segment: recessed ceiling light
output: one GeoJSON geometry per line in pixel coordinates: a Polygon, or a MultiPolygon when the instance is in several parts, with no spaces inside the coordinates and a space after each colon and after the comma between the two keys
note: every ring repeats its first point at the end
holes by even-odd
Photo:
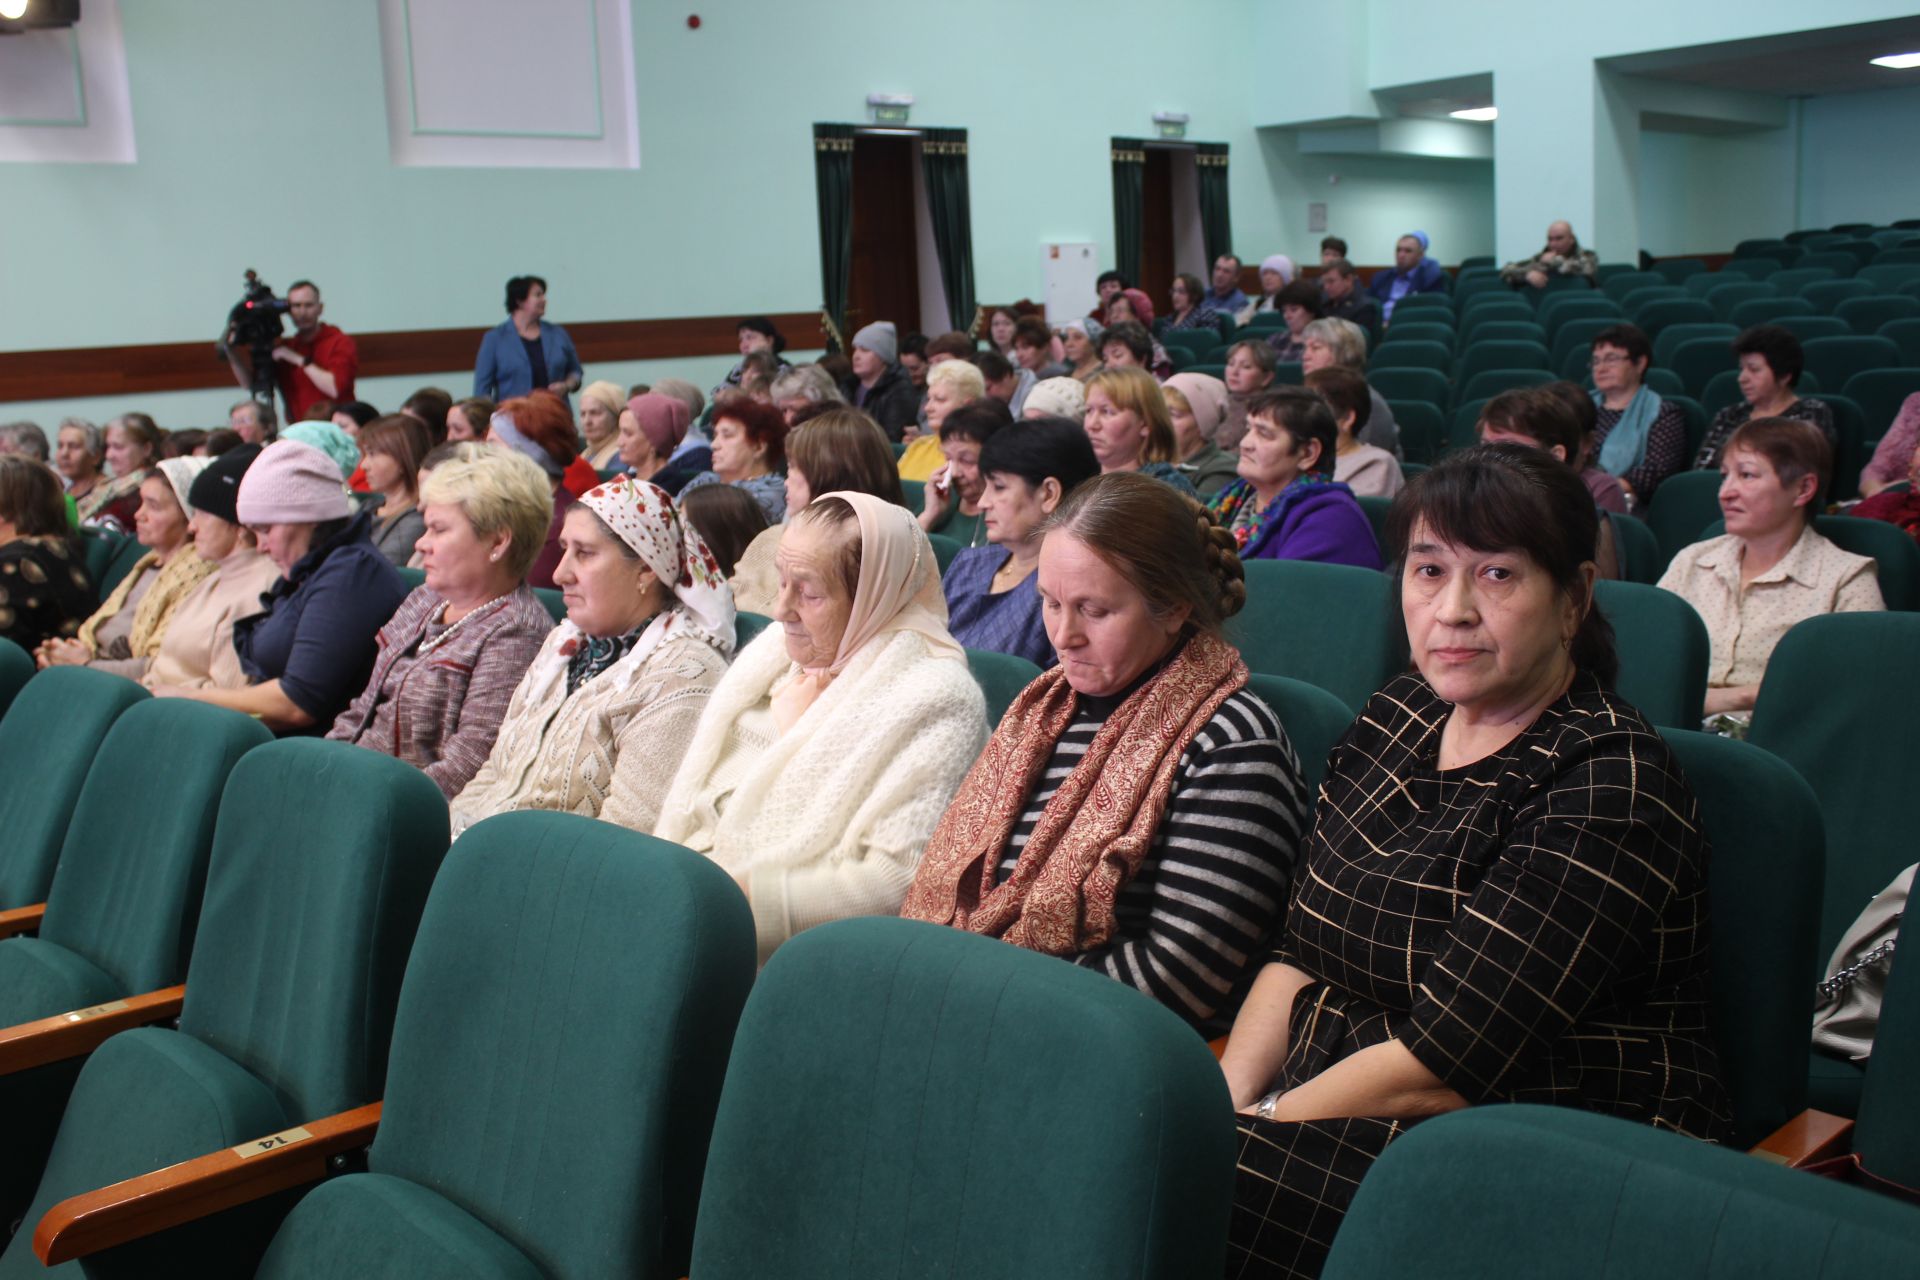
{"type": "Polygon", "coordinates": [[[1895,69],[1909,69],[1920,67],[1920,51],[1883,56],[1871,59],[1871,64],[1895,69]]]}
{"type": "Polygon", "coordinates": [[[1486,122],[1496,120],[1498,112],[1497,107],[1489,106],[1453,111],[1449,113],[1452,118],[1480,122],[1486,122]]]}
{"type": "Polygon", "coordinates": [[[28,5],[28,0],[0,0],[0,19],[12,21],[24,17],[28,5]]]}

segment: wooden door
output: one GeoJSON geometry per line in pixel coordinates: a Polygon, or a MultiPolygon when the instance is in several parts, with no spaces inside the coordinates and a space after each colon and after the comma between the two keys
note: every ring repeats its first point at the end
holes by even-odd
{"type": "Polygon", "coordinates": [[[909,136],[859,134],[854,139],[852,189],[852,249],[848,301],[848,341],[856,330],[879,319],[893,321],[901,335],[918,329],[920,314],[914,184],[915,140],[909,136]]]}
{"type": "Polygon", "coordinates": [[[1175,270],[1172,163],[1171,151],[1163,148],[1150,147],[1145,150],[1142,221],[1142,280],[1135,282],[1153,302],[1156,317],[1170,314],[1170,286],[1175,270]]]}

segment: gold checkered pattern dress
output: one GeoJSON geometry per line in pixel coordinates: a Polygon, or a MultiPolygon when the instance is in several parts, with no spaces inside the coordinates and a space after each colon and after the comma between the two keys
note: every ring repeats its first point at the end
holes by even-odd
{"type": "MultiPolygon", "coordinates": [[[[1394,1038],[1469,1103],[1530,1102],[1593,1109],[1710,1140],[1724,1133],[1731,1116],[1708,1029],[1706,846],[1694,798],[1664,742],[1634,709],[1584,675],[1507,748],[1464,768],[1441,771],[1436,760],[1448,707],[1419,676],[1402,676],[1373,697],[1331,757],[1306,858],[1275,959],[1316,976],[1293,1006],[1288,1057],[1275,1088],[1292,1088],[1363,1048],[1394,1038]]],[[[1285,1124],[1244,1117],[1228,1276],[1317,1276],[1358,1181],[1407,1122],[1369,1117],[1285,1124]]]]}

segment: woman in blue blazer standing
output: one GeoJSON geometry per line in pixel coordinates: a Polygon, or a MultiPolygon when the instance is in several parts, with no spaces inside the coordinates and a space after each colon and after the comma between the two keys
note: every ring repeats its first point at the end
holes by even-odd
{"type": "Polygon", "coordinates": [[[538,276],[515,276],[506,283],[506,300],[509,319],[483,336],[476,361],[473,395],[501,402],[524,395],[537,388],[545,388],[565,397],[582,385],[582,368],[572,341],[563,327],[543,322],[547,293],[546,281],[538,276]]]}

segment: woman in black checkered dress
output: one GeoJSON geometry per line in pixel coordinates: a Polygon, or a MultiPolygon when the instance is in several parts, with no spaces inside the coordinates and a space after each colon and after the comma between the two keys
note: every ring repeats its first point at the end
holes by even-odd
{"type": "Polygon", "coordinates": [[[1467,1105],[1518,1100],[1597,1110],[1712,1140],[1731,1122],[1707,1020],[1706,845],[1691,792],[1664,743],[1634,708],[1606,690],[1614,671],[1611,630],[1591,607],[1596,519],[1591,499],[1573,473],[1536,450],[1496,444],[1449,457],[1405,490],[1389,528],[1415,667],[1374,696],[1334,751],[1283,937],[1239,1014],[1223,1062],[1243,1136],[1227,1274],[1234,1277],[1317,1276],[1357,1184],[1389,1141],[1418,1119],[1467,1105]]]}

